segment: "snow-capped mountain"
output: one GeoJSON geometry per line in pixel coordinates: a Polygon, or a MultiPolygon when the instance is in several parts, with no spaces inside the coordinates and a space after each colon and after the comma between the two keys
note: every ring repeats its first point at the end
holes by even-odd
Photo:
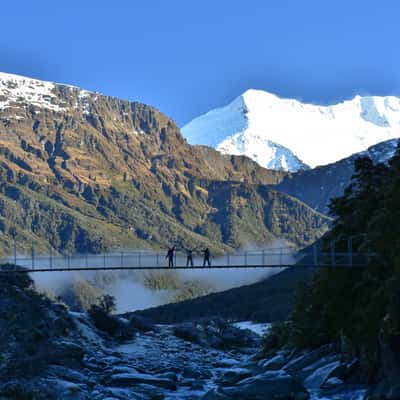
{"type": "Polygon", "coordinates": [[[8,118],[19,119],[23,119],[22,110],[28,110],[32,106],[38,109],[47,110],[59,113],[66,112],[70,107],[88,114],[89,98],[95,99],[98,93],[87,91],[74,86],[39,80],[18,75],[0,72],[0,112],[9,109],[14,110],[14,115],[8,115],[8,118]],[[74,104],[67,104],[68,93],[74,92],[74,104]]]}
{"type": "Polygon", "coordinates": [[[328,106],[306,104],[294,99],[283,99],[262,90],[248,90],[227,106],[213,110],[193,120],[181,129],[189,143],[209,145],[226,154],[246,155],[267,168],[287,170],[293,172],[308,166],[312,167],[328,164],[362,151],[373,145],[386,140],[400,137],[400,99],[393,96],[382,97],[378,96],[363,97],[357,96],[351,100],[328,106]]]}

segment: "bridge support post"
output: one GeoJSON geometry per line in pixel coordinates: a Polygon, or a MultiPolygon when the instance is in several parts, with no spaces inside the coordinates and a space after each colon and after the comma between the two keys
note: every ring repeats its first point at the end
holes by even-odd
{"type": "Polygon", "coordinates": [[[16,238],[14,234],[13,240],[14,254],[14,263],[16,269],[17,261],[17,253],[16,238]]]}
{"type": "Polygon", "coordinates": [[[230,266],[230,254],[228,251],[227,256],[227,265],[230,266]]]}
{"type": "Polygon", "coordinates": [[[331,265],[334,266],[335,266],[335,245],[334,241],[331,241],[330,244],[330,249],[331,261],[331,265]]]}
{"type": "Polygon", "coordinates": [[[35,269],[35,255],[34,244],[32,243],[31,251],[32,263],[32,269],[35,269]]]}
{"type": "Polygon", "coordinates": [[[284,248],[280,247],[280,258],[279,265],[282,266],[283,262],[283,249],[284,248]]]}
{"type": "Polygon", "coordinates": [[[263,248],[262,255],[262,262],[261,262],[264,267],[265,265],[265,251],[263,248]]]}
{"type": "Polygon", "coordinates": [[[141,267],[141,252],[139,252],[139,257],[138,255],[139,261],[139,267],[141,267]]]}
{"type": "Polygon", "coordinates": [[[120,262],[122,268],[124,265],[124,255],[123,251],[121,251],[120,256],[120,262]]]}
{"type": "Polygon", "coordinates": [[[159,254],[157,251],[156,258],[156,265],[158,268],[159,264],[159,254]]]}
{"type": "Polygon", "coordinates": [[[316,267],[318,264],[318,251],[316,242],[313,246],[313,262],[316,267]]]}
{"type": "Polygon", "coordinates": [[[353,264],[353,260],[352,237],[349,237],[347,241],[347,248],[349,256],[349,266],[351,267],[353,264]]]}
{"type": "Polygon", "coordinates": [[[49,253],[50,261],[49,259],[50,263],[50,269],[53,269],[53,259],[52,248],[50,245],[50,255],[49,253]]]}

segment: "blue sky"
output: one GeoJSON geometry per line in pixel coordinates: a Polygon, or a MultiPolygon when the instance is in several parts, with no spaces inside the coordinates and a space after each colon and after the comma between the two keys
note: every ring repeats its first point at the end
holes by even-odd
{"type": "Polygon", "coordinates": [[[0,71],[32,76],[37,78],[72,84],[111,95],[152,104],[173,118],[182,126],[192,118],[217,106],[224,105],[248,88],[262,89],[287,97],[293,97],[316,103],[332,103],[359,94],[400,95],[400,1],[340,0],[291,0],[116,0],[22,1],[2,2],[0,26],[0,71]]]}

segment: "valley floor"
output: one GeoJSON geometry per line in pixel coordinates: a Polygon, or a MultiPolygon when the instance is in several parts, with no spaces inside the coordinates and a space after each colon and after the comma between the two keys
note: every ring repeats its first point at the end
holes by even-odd
{"type": "Polygon", "coordinates": [[[97,400],[137,399],[145,400],[160,399],[168,400],[256,399],[338,399],[354,400],[363,399],[366,388],[354,385],[345,385],[339,376],[344,370],[353,368],[351,364],[342,363],[333,346],[326,346],[311,353],[293,354],[281,352],[269,358],[255,358],[261,343],[261,337],[254,332],[263,332],[267,326],[246,322],[220,327],[214,321],[175,325],[158,325],[146,332],[138,332],[135,337],[122,344],[108,341],[97,332],[85,314],[70,313],[78,329],[80,339],[74,342],[60,342],[66,349],[65,358],[61,357],[28,384],[34,390],[40,388],[47,397],[56,399],[97,400]],[[66,350],[74,347],[82,349],[82,361],[75,364],[66,350]],[[238,348],[232,349],[236,343],[238,348]]]}
{"type": "Polygon", "coordinates": [[[0,284],[0,396],[2,400],[169,400],[246,400],[285,399],[290,400],[319,399],[364,399],[367,388],[359,384],[359,361],[340,355],[335,345],[327,345],[312,351],[279,350],[266,356],[259,353],[262,347],[262,333],[268,326],[248,322],[230,323],[225,318],[204,318],[181,323],[155,325],[136,315],[127,315],[126,318],[107,315],[97,319],[91,314],[71,312],[62,304],[52,302],[31,288],[27,275],[3,275],[0,284]],[[103,326],[109,334],[98,329],[103,321],[103,326]],[[111,333],[112,324],[117,328],[111,333]]]}

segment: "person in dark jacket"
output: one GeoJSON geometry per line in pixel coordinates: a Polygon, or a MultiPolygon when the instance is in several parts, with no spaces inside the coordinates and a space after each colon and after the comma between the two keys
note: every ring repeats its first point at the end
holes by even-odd
{"type": "Polygon", "coordinates": [[[208,266],[211,266],[210,257],[210,252],[208,248],[207,248],[203,250],[203,256],[204,254],[203,263],[203,267],[206,266],[206,262],[208,266]]]}
{"type": "Polygon", "coordinates": [[[187,259],[186,262],[186,266],[190,266],[192,267],[194,266],[193,257],[194,250],[189,248],[187,249],[186,250],[187,259]]]}
{"type": "Polygon", "coordinates": [[[168,267],[172,268],[173,266],[174,268],[174,260],[175,246],[174,246],[170,248],[169,247],[167,254],[165,258],[168,258],[168,267]]]}

